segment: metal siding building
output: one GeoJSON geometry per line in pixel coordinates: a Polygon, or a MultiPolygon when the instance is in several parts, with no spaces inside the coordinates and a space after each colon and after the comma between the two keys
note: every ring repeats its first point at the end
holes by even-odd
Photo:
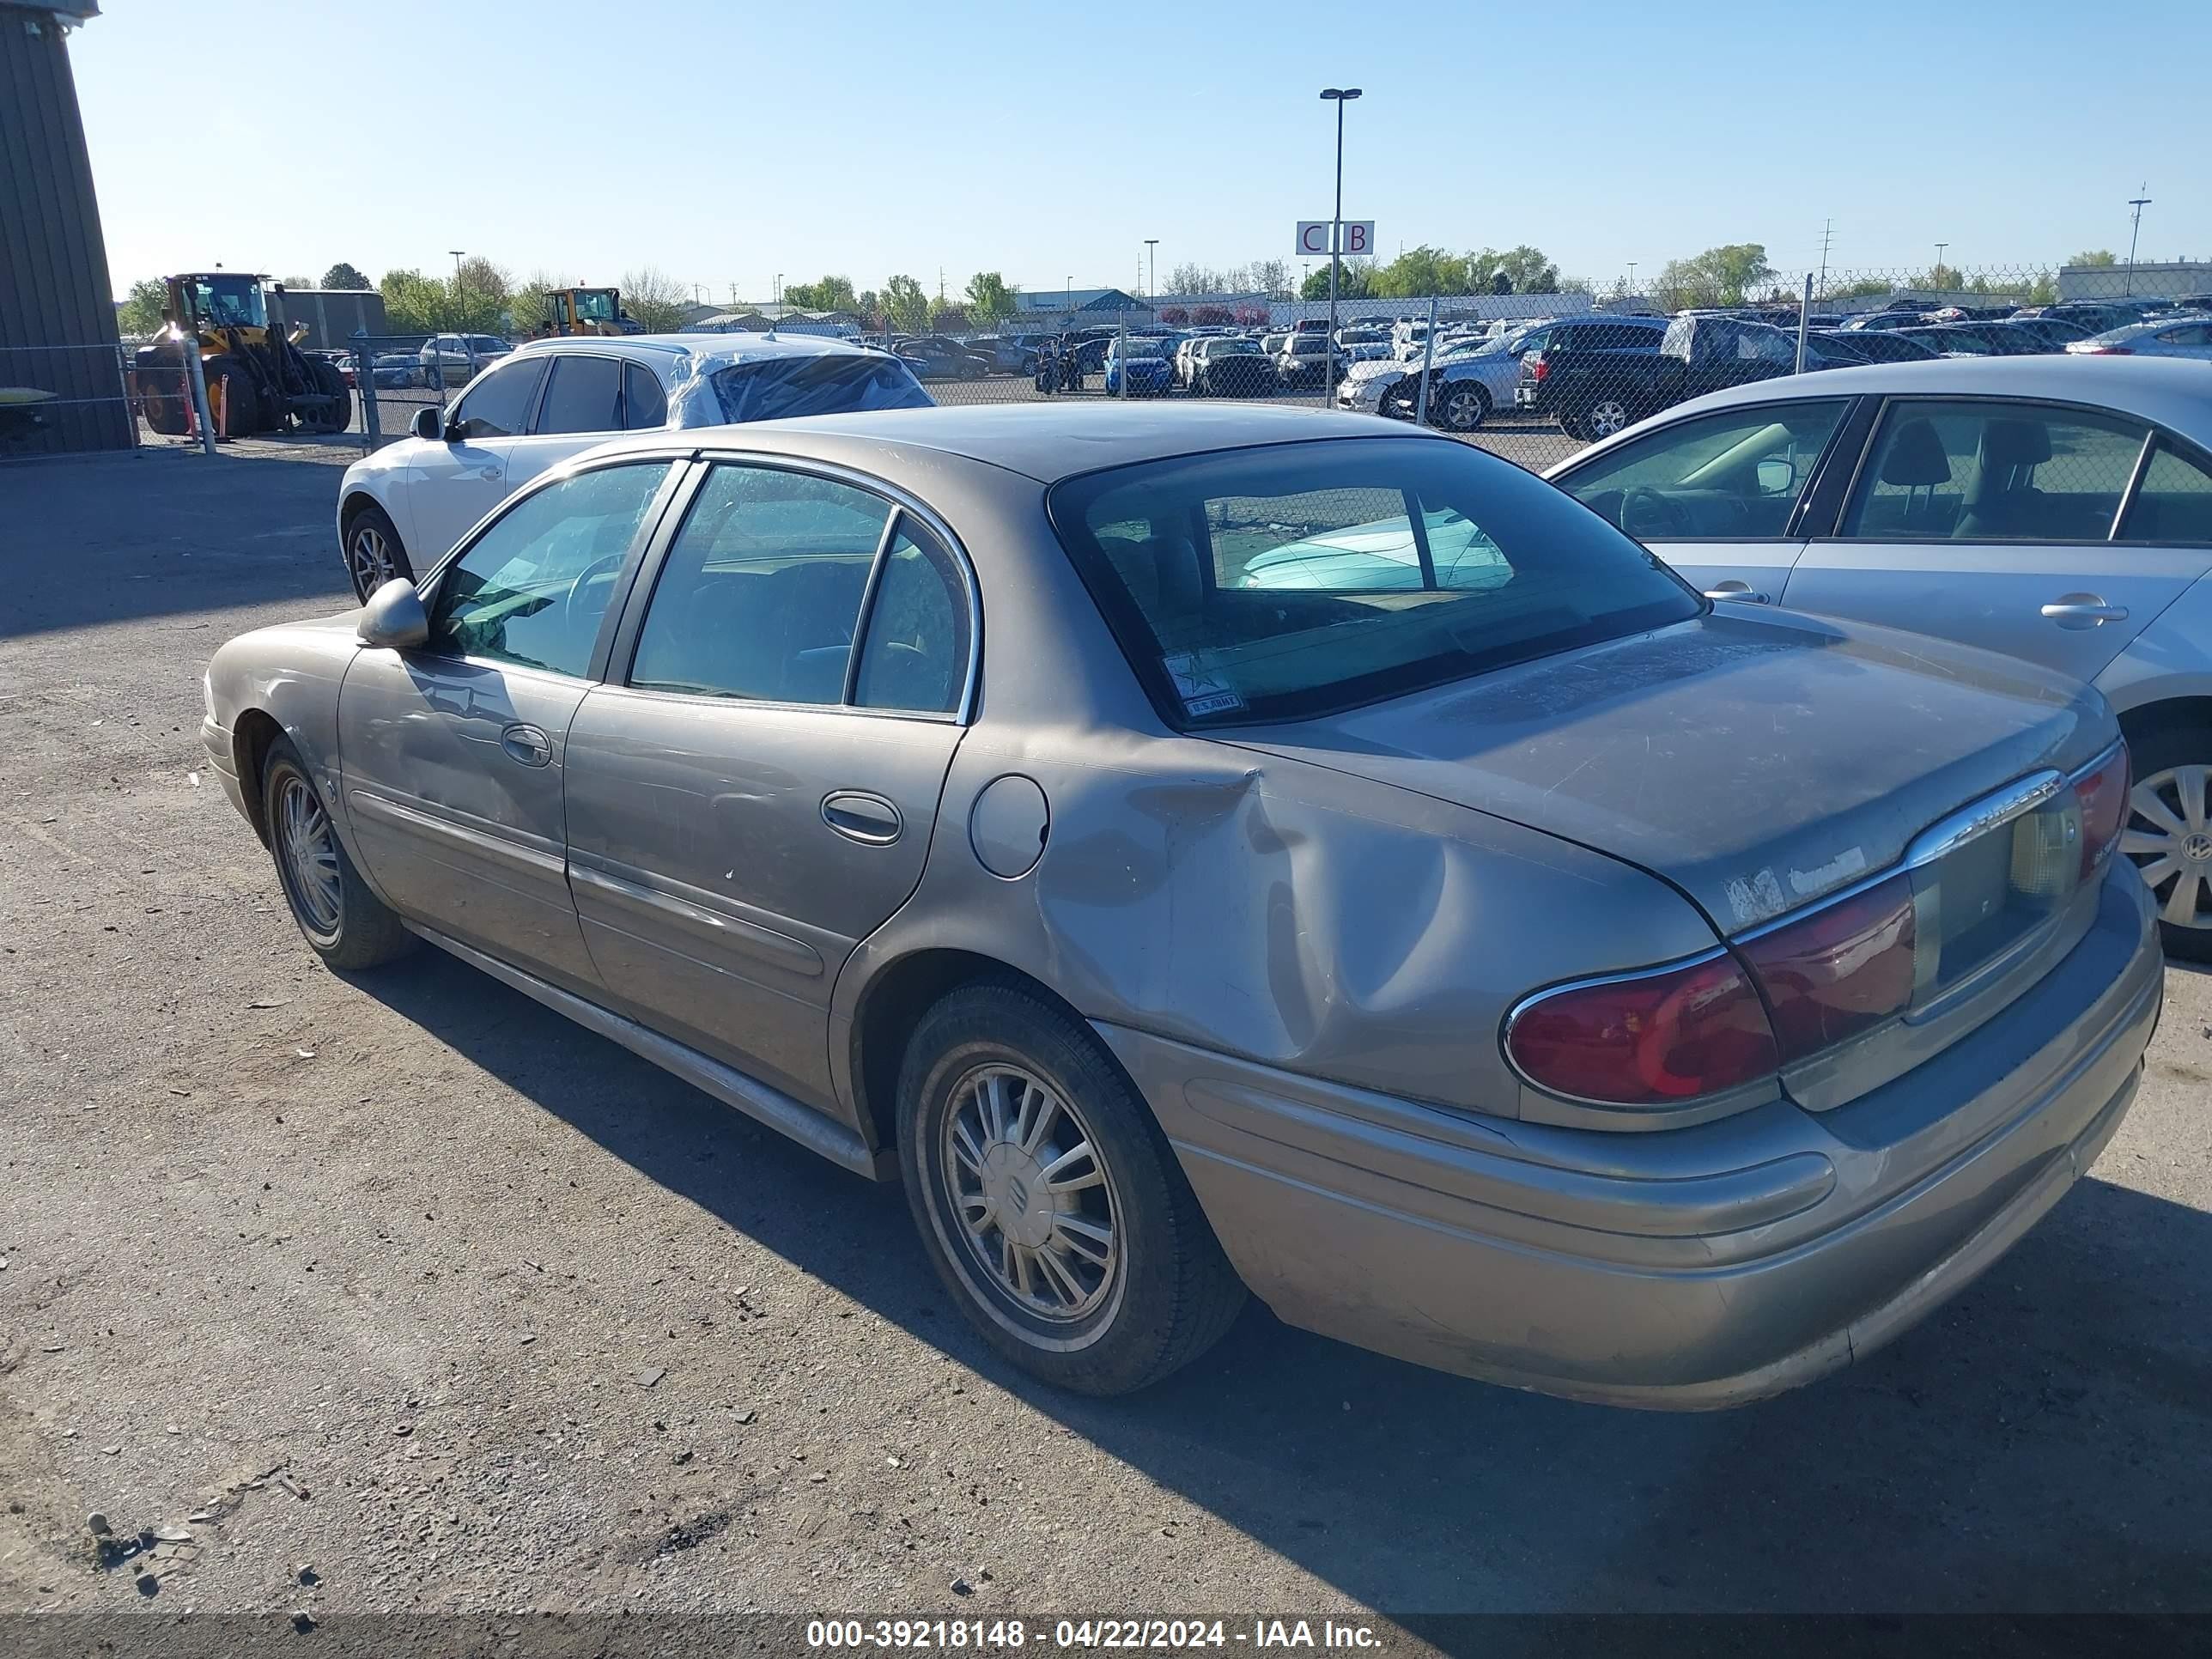
{"type": "Polygon", "coordinates": [[[97,14],[96,0],[0,0],[0,386],[43,388],[58,395],[44,407],[45,426],[5,443],[4,453],[130,447],[135,436],[121,373],[113,297],[82,125],[67,50],[64,27],[97,14]]]}

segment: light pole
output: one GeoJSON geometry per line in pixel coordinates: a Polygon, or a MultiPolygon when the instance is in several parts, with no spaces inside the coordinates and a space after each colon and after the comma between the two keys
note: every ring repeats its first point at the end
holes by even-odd
{"type": "MultiPolygon", "coordinates": [[[[2131,295],[2133,270],[2136,261],[2142,209],[2151,200],[2145,195],[2130,200],[2132,214],[2130,241],[2124,291],[2124,295],[2131,295]]],[[[2147,181],[2142,188],[2147,190],[2147,181]]]]}
{"type": "Polygon", "coordinates": [[[1638,262],[1631,261],[1626,264],[1628,282],[1629,297],[1633,299],[1636,295],[1634,274],[1638,262]]]}
{"type": "Polygon", "coordinates": [[[1944,262],[1944,255],[1948,245],[1947,241],[1940,241],[1936,244],[1938,255],[1936,271],[1930,274],[1938,277],[1947,275],[1944,262]]]}
{"type": "Polygon", "coordinates": [[[1334,204],[1332,219],[1329,314],[1325,352],[1322,401],[1325,406],[1330,402],[1334,387],[1342,233],[1341,198],[1344,112],[1346,104],[1362,96],[1362,89],[1330,88],[1321,90],[1320,97],[1336,105],[1336,139],[1334,204]]]}
{"type": "Polygon", "coordinates": [[[456,319],[455,325],[457,329],[465,327],[465,318],[463,312],[461,262],[465,250],[448,250],[455,263],[455,275],[453,287],[453,313],[456,319]]]}
{"type": "Polygon", "coordinates": [[[1147,299],[1154,297],[1157,292],[1156,250],[1158,238],[1145,238],[1145,244],[1147,248],[1147,299]]]}

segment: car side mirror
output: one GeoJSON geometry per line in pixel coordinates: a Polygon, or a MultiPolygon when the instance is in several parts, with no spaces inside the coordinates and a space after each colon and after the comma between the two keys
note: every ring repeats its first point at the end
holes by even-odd
{"type": "Polygon", "coordinates": [[[411,429],[414,437],[428,441],[439,441],[444,438],[444,411],[434,406],[426,406],[418,410],[412,420],[411,429]]]}
{"type": "Polygon", "coordinates": [[[356,629],[357,639],[363,647],[404,651],[426,644],[429,632],[427,611],[413,583],[406,578],[395,577],[383,583],[363,605],[356,629]]]}
{"type": "Polygon", "coordinates": [[[1784,459],[1771,458],[1760,461],[1757,467],[1757,479],[1759,490],[1765,495],[1783,495],[1790,491],[1796,483],[1796,471],[1792,463],[1784,459]]]}

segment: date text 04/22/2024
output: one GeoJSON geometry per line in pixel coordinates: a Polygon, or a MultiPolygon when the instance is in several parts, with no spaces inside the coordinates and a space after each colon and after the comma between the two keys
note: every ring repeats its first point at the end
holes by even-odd
{"type": "Polygon", "coordinates": [[[1381,1634],[1367,1625],[1325,1619],[1258,1618],[1234,1624],[1223,1619],[1060,1619],[1050,1623],[1017,1618],[907,1620],[843,1618],[811,1620],[805,1635],[810,1650],[1011,1650],[1031,1645],[1081,1651],[1125,1650],[1165,1650],[1242,1648],[1249,1651],[1376,1650],[1384,1645],[1381,1634]]]}

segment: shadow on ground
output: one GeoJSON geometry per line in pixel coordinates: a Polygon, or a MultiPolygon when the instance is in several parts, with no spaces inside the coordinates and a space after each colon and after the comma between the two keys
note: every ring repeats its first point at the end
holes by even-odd
{"type": "Polygon", "coordinates": [[[900,1192],[853,1178],[521,996],[433,951],[362,986],[654,1181],[1024,1398],[1112,1454],[1359,1601],[1393,1611],[2212,1610],[2212,1218],[2091,1177],[2008,1257],[1932,1320],[1864,1364],[1808,1389],[1732,1413],[1671,1417],[1566,1404],[1413,1368],[1287,1328],[1255,1304],[1218,1349],[1185,1372],[1135,1399],[1103,1402],[1059,1394],[1012,1371],[971,1334],[922,1261],[900,1192]]]}
{"type": "Polygon", "coordinates": [[[0,638],[274,602],[295,602],[301,615],[334,611],[353,603],[340,561],[334,519],[345,451],[295,456],[222,453],[213,459],[191,451],[163,449],[0,466],[0,510],[11,592],[0,609],[0,638]]]}

